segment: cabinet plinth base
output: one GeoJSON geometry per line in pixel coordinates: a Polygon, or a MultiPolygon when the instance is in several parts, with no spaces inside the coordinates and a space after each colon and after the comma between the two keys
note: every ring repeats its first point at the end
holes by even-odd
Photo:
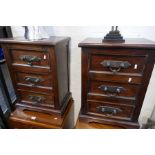
{"type": "Polygon", "coordinates": [[[84,128],[92,128],[105,129],[103,128],[108,129],[138,129],[140,127],[138,122],[131,122],[116,120],[112,119],[108,119],[92,117],[87,115],[81,115],[80,113],[79,119],[76,126],[77,129],[84,128]]]}
{"type": "Polygon", "coordinates": [[[52,114],[47,114],[39,112],[37,112],[29,110],[22,108],[16,108],[16,110],[12,113],[11,114],[9,118],[9,123],[11,128],[22,129],[58,129],[69,128],[73,128],[74,126],[74,111],[73,100],[71,99],[68,104],[64,113],[63,116],[52,114]]]}

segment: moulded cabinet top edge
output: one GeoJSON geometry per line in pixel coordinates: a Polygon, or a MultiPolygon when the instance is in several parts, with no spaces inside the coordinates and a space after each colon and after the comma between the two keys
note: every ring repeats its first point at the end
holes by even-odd
{"type": "Polygon", "coordinates": [[[155,49],[155,42],[142,38],[131,38],[125,39],[125,42],[123,43],[106,42],[102,42],[102,39],[104,38],[86,38],[86,39],[78,44],[79,47],[105,47],[109,48],[107,47],[114,48],[140,48],[144,49],[142,48],[149,49],[155,49]]]}
{"type": "Polygon", "coordinates": [[[9,38],[3,39],[5,38],[1,39],[0,40],[0,44],[6,44],[4,43],[9,44],[7,43],[12,44],[10,43],[15,44],[24,44],[39,45],[45,45],[54,46],[59,43],[65,41],[69,41],[70,39],[70,37],[64,37],[50,36],[50,38],[45,38],[36,40],[32,40],[26,39],[23,37],[9,38]]]}

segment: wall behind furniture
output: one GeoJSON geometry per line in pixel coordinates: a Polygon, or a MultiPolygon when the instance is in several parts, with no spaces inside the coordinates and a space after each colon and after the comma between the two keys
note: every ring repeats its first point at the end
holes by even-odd
{"type": "MultiPolygon", "coordinates": [[[[87,37],[99,37],[103,38],[109,31],[111,27],[109,26],[43,26],[45,27],[40,27],[42,32],[47,33],[50,35],[63,36],[70,36],[71,38],[71,91],[73,95],[73,97],[75,101],[75,122],[76,122],[79,112],[81,104],[81,51],[79,47],[78,49],[78,43],[83,40],[87,37]]],[[[151,27],[149,26],[136,27],[134,26],[130,27],[124,26],[120,26],[119,29],[124,37],[125,38],[144,38],[149,39],[155,41],[155,26],[151,27]]],[[[139,119],[140,123],[145,123],[147,119],[151,115],[153,108],[155,104],[155,69],[154,69],[149,86],[147,92],[139,119]]],[[[13,26],[12,28],[14,37],[15,36],[22,36],[24,32],[22,27],[17,27],[13,26]]]]}

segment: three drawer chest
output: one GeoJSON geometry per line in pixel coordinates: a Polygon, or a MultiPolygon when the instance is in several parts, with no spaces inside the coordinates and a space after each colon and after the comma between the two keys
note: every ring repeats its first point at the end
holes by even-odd
{"type": "Polygon", "coordinates": [[[79,118],[79,121],[82,121],[86,123],[92,123],[92,122],[119,126],[125,128],[139,128],[138,120],[145,96],[154,65],[155,59],[155,44],[151,41],[144,39],[126,39],[125,43],[110,43],[102,42],[102,39],[89,38],[78,44],[82,49],[82,101],[81,110],[79,118]]]}
{"type": "MultiPolygon", "coordinates": [[[[70,37],[51,37],[47,39],[37,40],[28,40],[21,38],[4,39],[0,40],[0,43],[4,51],[5,56],[15,90],[17,98],[14,105],[16,111],[22,111],[18,109],[30,110],[33,114],[29,112],[29,118],[32,114],[32,121],[37,121],[37,116],[40,117],[45,114],[50,117],[44,116],[51,119],[50,115],[54,115],[53,118],[60,118],[62,123],[62,118],[64,118],[66,114],[66,110],[69,111],[70,104],[72,103],[72,99],[70,91],[69,74],[70,74],[69,49],[69,45],[70,37]],[[34,115],[34,112],[43,113],[39,114],[34,115]]],[[[15,112],[11,115],[11,119],[15,113],[17,118],[19,113],[19,118],[21,118],[20,114],[28,115],[23,111],[21,112],[15,112]]],[[[46,121],[50,123],[50,120],[46,121]]],[[[14,118],[11,120],[15,120],[14,118]]],[[[12,124],[18,124],[17,123],[12,124]]]]}

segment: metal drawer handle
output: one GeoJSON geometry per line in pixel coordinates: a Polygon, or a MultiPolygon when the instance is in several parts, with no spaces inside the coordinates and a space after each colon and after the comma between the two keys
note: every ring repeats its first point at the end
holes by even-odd
{"type": "Polygon", "coordinates": [[[111,107],[105,106],[98,106],[97,108],[98,110],[106,115],[115,115],[121,112],[122,112],[122,110],[118,108],[111,107]]]}
{"type": "Polygon", "coordinates": [[[32,65],[33,62],[40,62],[42,59],[40,57],[27,55],[23,55],[19,58],[23,61],[28,62],[28,65],[32,65]]]}
{"type": "Polygon", "coordinates": [[[44,80],[41,78],[28,76],[26,78],[25,76],[25,81],[35,84],[42,82],[44,80]]]}
{"type": "Polygon", "coordinates": [[[41,96],[37,96],[29,95],[28,98],[32,101],[36,103],[42,103],[45,99],[45,98],[41,96]]]}
{"type": "Polygon", "coordinates": [[[125,91],[125,88],[117,86],[108,86],[102,85],[98,87],[100,89],[106,93],[109,97],[115,97],[116,95],[125,91]]]}
{"type": "Polygon", "coordinates": [[[132,65],[127,61],[117,61],[109,60],[105,60],[101,62],[101,66],[102,65],[105,67],[109,68],[111,72],[112,71],[114,74],[120,71],[122,69],[126,69],[130,67],[132,65]]]}

